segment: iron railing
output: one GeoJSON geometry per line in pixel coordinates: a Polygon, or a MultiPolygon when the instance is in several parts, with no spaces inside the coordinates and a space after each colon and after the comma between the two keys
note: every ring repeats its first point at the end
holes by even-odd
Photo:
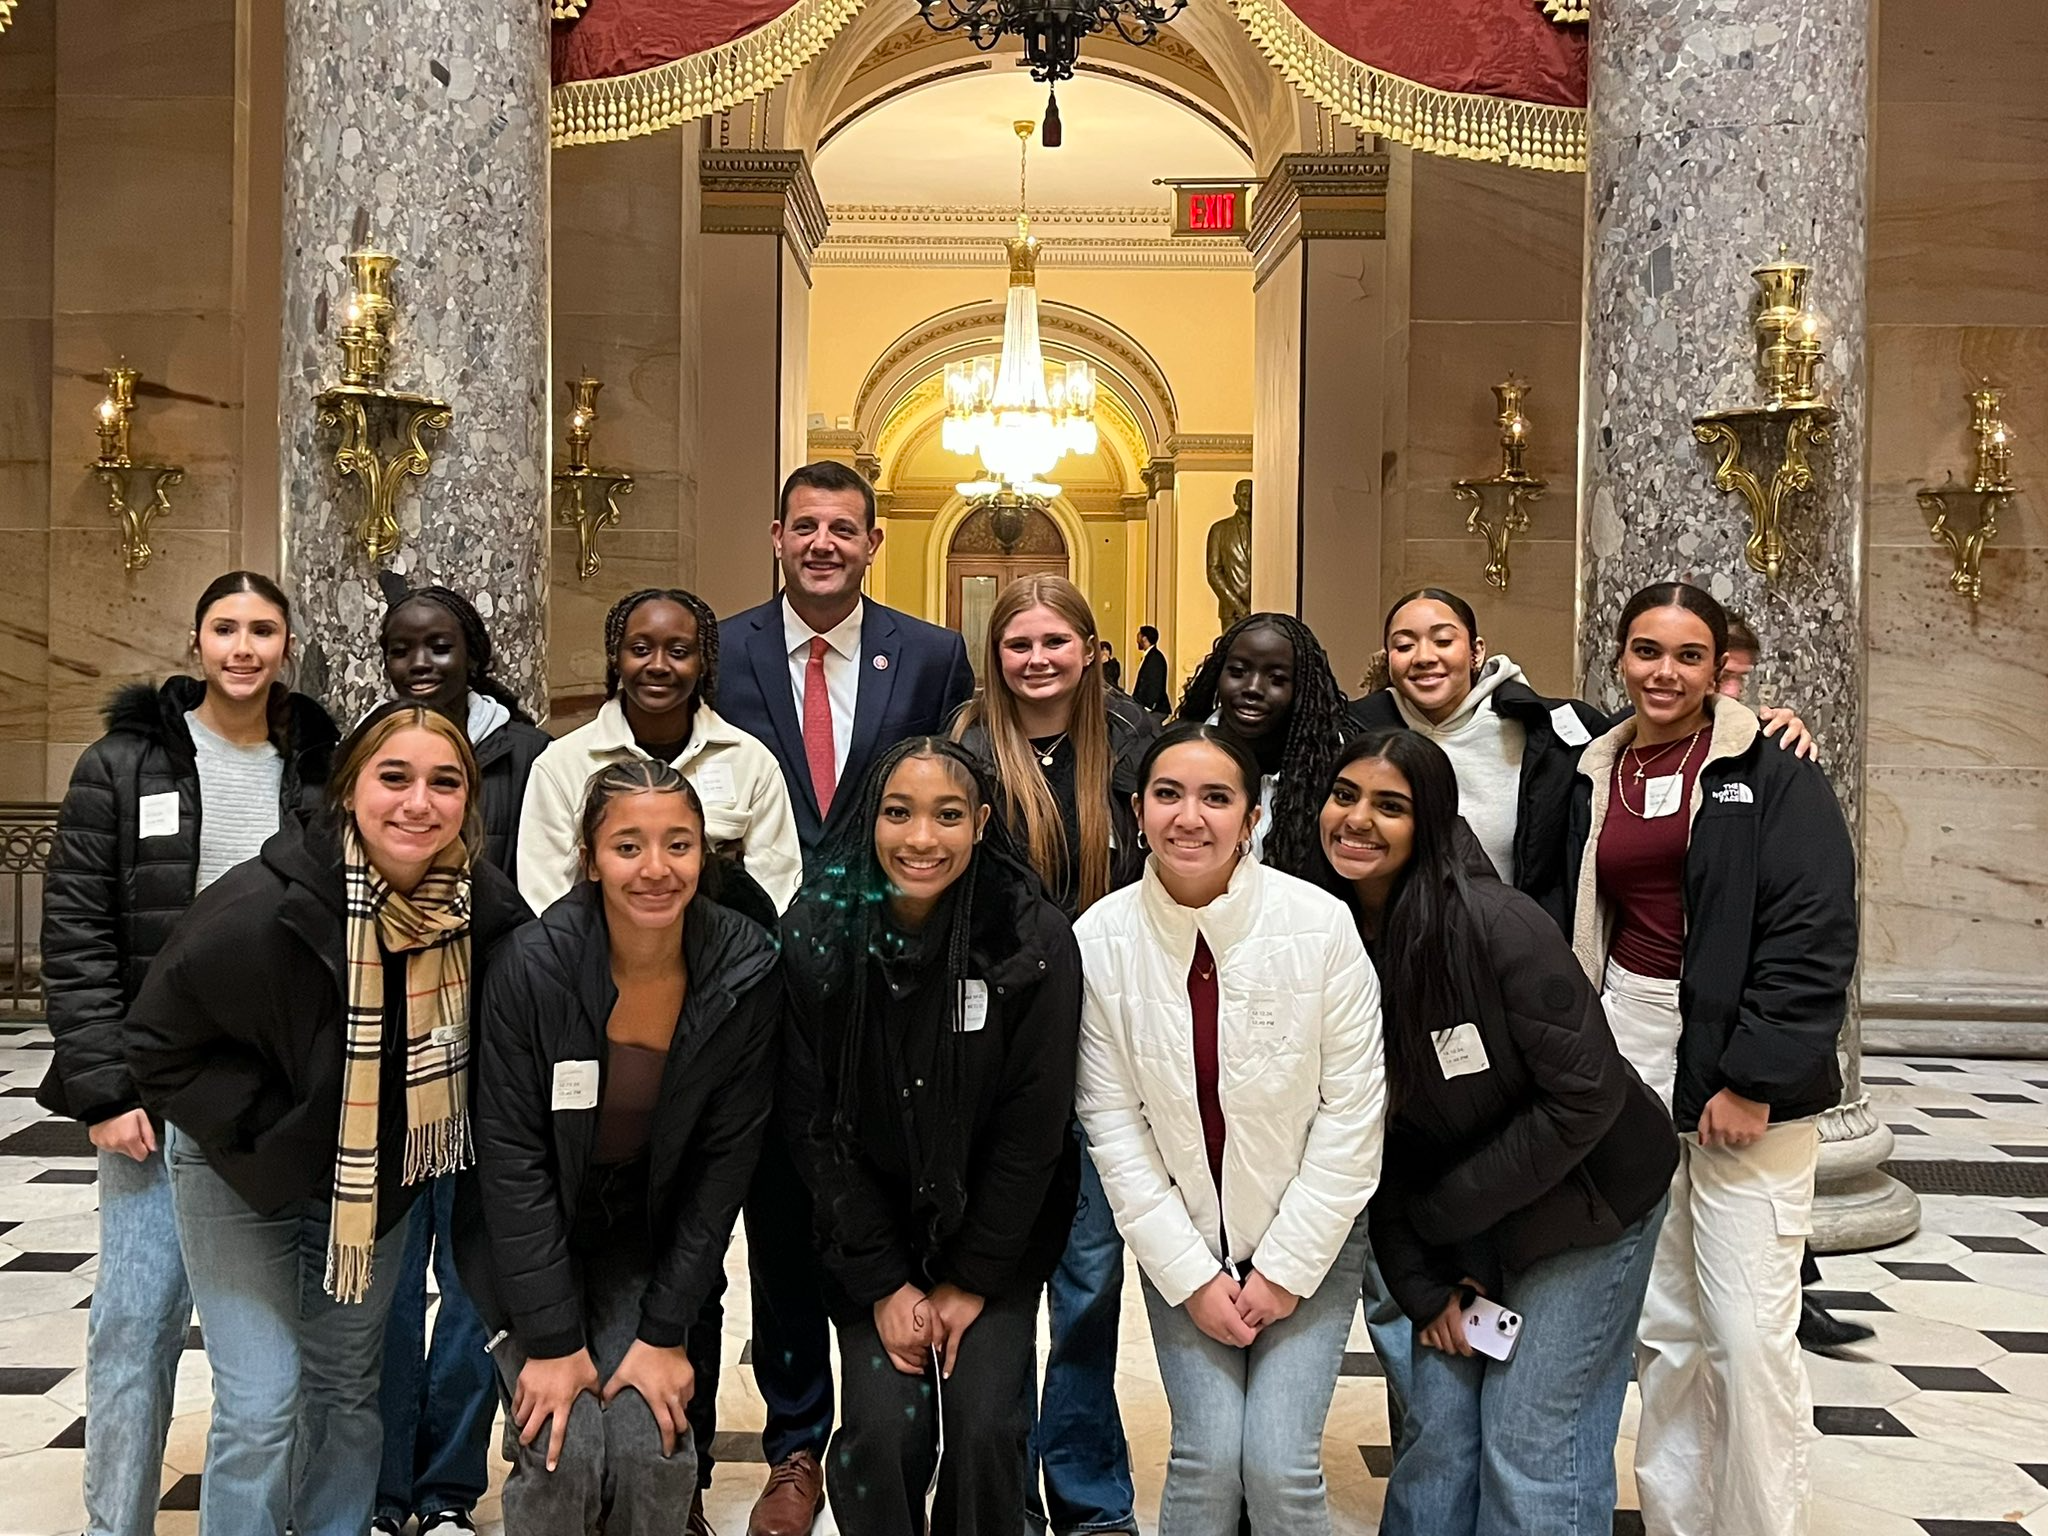
{"type": "Polygon", "coordinates": [[[0,947],[0,1022],[35,1021],[44,1017],[39,946],[44,876],[54,845],[58,808],[55,804],[28,802],[0,802],[0,933],[5,935],[4,947],[0,947]]]}

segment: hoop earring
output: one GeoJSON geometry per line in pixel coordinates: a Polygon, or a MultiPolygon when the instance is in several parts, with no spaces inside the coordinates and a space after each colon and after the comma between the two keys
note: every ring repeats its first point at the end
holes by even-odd
{"type": "Polygon", "coordinates": [[[1149,852],[1149,845],[1141,828],[1136,835],[1136,844],[1139,849],[1149,852]]]}

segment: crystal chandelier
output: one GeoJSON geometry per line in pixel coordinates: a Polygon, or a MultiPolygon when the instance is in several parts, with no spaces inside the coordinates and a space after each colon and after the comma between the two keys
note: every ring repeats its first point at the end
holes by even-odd
{"type": "Polygon", "coordinates": [[[1147,0],[918,0],[921,17],[936,32],[964,30],[977,48],[989,51],[1006,34],[1020,37],[1034,81],[1051,82],[1072,78],[1081,38],[1113,29],[1127,42],[1140,47],[1154,40],[1160,26],[1174,19],[1188,0],[1167,0],[1163,5],[1147,0]]]}
{"type": "Polygon", "coordinates": [[[947,414],[941,431],[946,450],[981,460],[985,478],[958,483],[957,490],[969,499],[996,494],[1006,487],[1020,495],[1044,498],[1059,494],[1060,487],[1044,478],[1066,453],[1090,453],[1097,447],[1097,431],[1092,418],[1096,389],[1093,370],[1083,361],[1048,366],[1041,350],[1035,272],[1040,243],[1029,229],[1024,165],[1034,124],[1022,120],[1013,125],[1020,141],[1020,203],[1016,235],[1008,241],[1009,279],[1000,359],[992,364],[987,358],[949,362],[945,374],[947,414]]]}

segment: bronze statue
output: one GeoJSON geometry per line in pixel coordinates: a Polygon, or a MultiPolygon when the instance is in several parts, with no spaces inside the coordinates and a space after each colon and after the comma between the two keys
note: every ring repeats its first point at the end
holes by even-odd
{"type": "Polygon", "coordinates": [[[1218,600],[1219,618],[1223,631],[1249,615],[1251,608],[1251,513],[1253,482],[1246,478],[1235,485],[1233,514],[1214,523],[1208,532],[1206,565],[1207,579],[1218,600]]]}

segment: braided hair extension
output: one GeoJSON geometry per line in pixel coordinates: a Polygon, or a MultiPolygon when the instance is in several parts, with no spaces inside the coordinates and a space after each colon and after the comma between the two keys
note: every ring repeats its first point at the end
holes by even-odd
{"type": "Polygon", "coordinates": [[[637,608],[648,602],[657,600],[675,603],[689,612],[695,621],[702,668],[693,703],[715,708],[719,650],[719,623],[709,604],[694,594],[681,589],[640,589],[618,600],[607,613],[604,630],[606,664],[605,695],[608,700],[616,696],[619,688],[618,658],[629,618],[637,608]]]}
{"type": "Polygon", "coordinates": [[[463,636],[468,665],[467,685],[470,690],[497,700],[509,709],[514,720],[529,724],[533,722],[515,693],[492,674],[493,647],[486,624],[472,603],[460,593],[439,584],[410,588],[394,584],[386,589],[387,605],[379,630],[380,649],[387,643],[390,625],[402,607],[415,600],[439,606],[454,619],[463,636]]]}
{"type": "Polygon", "coordinates": [[[1346,697],[1314,632],[1298,618],[1284,613],[1259,612],[1240,620],[1221,635],[1190,679],[1175,716],[1178,721],[1207,721],[1217,710],[1218,685],[1232,644],[1244,633],[1262,628],[1275,631],[1290,644],[1295,658],[1294,689],[1281,750],[1281,771],[1263,847],[1263,862],[1285,873],[1312,879],[1322,858],[1318,821],[1336,762],[1351,732],[1346,697]]]}
{"type": "MultiPolygon", "coordinates": [[[[978,809],[994,804],[991,784],[977,760],[961,745],[941,738],[921,735],[896,744],[873,765],[862,782],[854,811],[839,821],[783,922],[783,966],[799,1006],[815,1020],[836,1019],[841,1031],[829,1086],[833,1156],[842,1163],[854,1157],[860,1062],[869,1034],[882,1029],[882,1020],[870,1017],[869,961],[902,957],[915,943],[895,929],[887,913],[890,886],[875,852],[875,829],[889,780],[898,766],[914,758],[937,760],[978,809]]],[[[958,1025],[976,927],[993,926],[1012,909],[1020,889],[1036,898],[1040,885],[1001,816],[988,819],[965,872],[946,894],[940,913],[946,924],[938,954],[952,995],[955,1026],[941,1047],[933,1106],[947,1122],[961,1113],[958,1025]]],[[[964,1168],[932,1170],[933,1234],[955,1222],[965,1207],[964,1168]]]]}

